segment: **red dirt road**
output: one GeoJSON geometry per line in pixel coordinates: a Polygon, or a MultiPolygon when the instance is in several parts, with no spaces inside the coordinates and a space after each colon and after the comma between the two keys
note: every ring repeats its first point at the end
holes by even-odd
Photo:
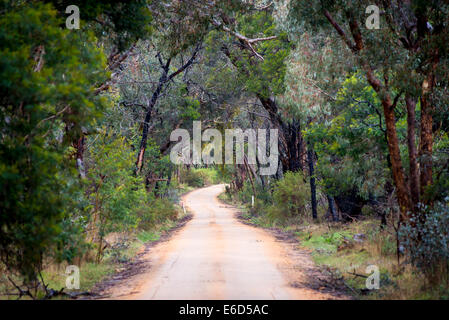
{"type": "Polygon", "coordinates": [[[126,283],[111,288],[109,298],[116,299],[279,299],[335,299],[335,297],[305,287],[295,288],[289,284],[301,282],[305,276],[300,266],[310,265],[312,261],[296,261],[291,253],[292,249],[285,244],[276,240],[271,234],[264,230],[243,224],[234,217],[236,210],[218,201],[217,197],[224,189],[224,185],[216,185],[194,191],[184,196],[183,201],[193,215],[192,219],[168,241],[157,244],[145,257],[150,265],[149,270],[126,283]]]}

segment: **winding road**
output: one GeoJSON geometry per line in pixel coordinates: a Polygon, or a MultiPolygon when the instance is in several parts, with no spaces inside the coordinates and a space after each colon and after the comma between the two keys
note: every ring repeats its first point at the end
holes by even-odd
{"type": "Polygon", "coordinates": [[[168,241],[157,244],[147,255],[150,265],[150,269],[132,284],[127,284],[128,288],[132,288],[128,294],[124,294],[123,288],[118,287],[113,290],[110,297],[116,299],[276,299],[330,299],[334,298],[321,292],[302,287],[298,288],[290,284],[300,281],[304,276],[285,244],[276,240],[274,236],[264,230],[243,224],[234,217],[235,209],[224,204],[218,200],[217,196],[224,191],[224,185],[216,185],[196,190],[184,196],[183,201],[188,210],[193,214],[193,218],[168,241]]]}

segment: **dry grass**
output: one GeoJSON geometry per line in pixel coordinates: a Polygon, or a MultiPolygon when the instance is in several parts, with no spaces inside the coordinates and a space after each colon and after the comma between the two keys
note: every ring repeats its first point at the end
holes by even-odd
{"type": "Polygon", "coordinates": [[[365,299],[382,299],[391,300],[414,299],[448,299],[448,289],[443,286],[431,286],[424,275],[409,263],[403,255],[400,255],[398,262],[395,233],[393,228],[386,227],[383,231],[379,227],[379,221],[372,219],[345,224],[312,224],[298,233],[298,237],[302,246],[312,249],[312,256],[317,264],[331,268],[337,275],[342,276],[346,284],[358,293],[356,298],[365,299]],[[370,265],[378,266],[380,273],[380,290],[366,290],[366,278],[369,274],[366,269],[370,265]],[[354,235],[363,234],[366,238],[360,242],[354,241],[354,235]],[[336,234],[344,236],[341,239],[336,234]],[[336,239],[340,239],[333,241],[332,235],[336,239]]]}

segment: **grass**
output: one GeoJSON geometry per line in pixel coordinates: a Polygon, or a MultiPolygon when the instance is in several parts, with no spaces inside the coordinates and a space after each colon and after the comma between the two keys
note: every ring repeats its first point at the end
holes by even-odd
{"type": "Polygon", "coordinates": [[[185,183],[181,183],[177,185],[177,189],[179,190],[179,195],[181,196],[187,193],[196,189],[196,188],[189,185],[185,183]]]}
{"type": "Polygon", "coordinates": [[[312,224],[296,234],[301,246],[310,250],[313,259],[318,266],[325,267],[337,276],[341,276],[344,282],[356,292],[355,297],[361,299],[379,299],[392,300],[405,299],[409,300],[422,299],[448,299],[449,289],[444,286],[439,287],[431,286],[422,273],[410,264],[403,255],[397,256],[395,231],[387,226],[382,230],[377,219],[372,218],[343,224],[312,224]],[[378,266],[380,273],[380,288],[376,290],[366,290],[366,277],[371,274],[366,268],[371,265],[378,266]],[[362,234],[366,237],[363,241],[355,241],[353,236],[362,234]]]}
{"type": "Polygon", "coordinates": [[[161,232],[159,231],[141,231],[141,232],[137,234],[137,239],[143,243],[158,241],[159,240],[161,236],[161,232]]]}
{"type": "MultiPolygon", "coordinates": [[[[73,291],[79,291],[81,292],[88,291],[97,283],[114,273],[119,266],[119,263],[111,259],[107,259],[99,264],[91,262],[86,262],[80,266],[80,289],[73,291]]],[[[48,287],[57,290],[59,290],[66,287],[65,281],[66,283],[67,274],[64,273],[68,264],[63,264],[59,265],[52,265],[43,271],[43,277],[48,287]]],[[[43,298],[44,294],[42,291],[39,297],[43,298]]],[[[63,290],[67,292],[71,290],[63,290]]]]}

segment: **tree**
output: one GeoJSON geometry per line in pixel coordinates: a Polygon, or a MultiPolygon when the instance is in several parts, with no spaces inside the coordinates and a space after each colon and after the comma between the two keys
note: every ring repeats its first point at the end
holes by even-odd
{"type": "Polygon", "coordinates": [[[143,166],[145,151],[146,149],[148,136],[151,118],[153,114],[153,110],[156,104],[159,97],[164,89],[165,86],[177,76],[181,74],[193,63],[200,48],[198,44],[193,50],[191,57],[175,71],[169,74],[170,65],[173,58],[168,58],[166,62],[163,62],[160,51],[157,53],[157,57],[160,64],[161,69],[162,69],[160,77],[155,90],[152,95],[145,109],[146,113],[143,125],[141,142],[140,145],[136,163],[136,172],[139,173],[143,166]]]}
{"type": "Polygon", "coordinates": [[[422,197],[432,180],[432,145],[433,145],[431,96],[436,84],[436,76],[441,60],[446,54],[443,43],[447,42],[447,23],[447,14],[441,1],[430,2],[419,1],[382,1],[377,4],[385,10],[384,21],[380,22],[387,26],[379,31],[363,29],[365,18],[364,11],[360,9],[364,4],[343,1],[311,3],[297,0],[289,13],[290,21],[293,26],[304,19],[311,30],[332,28],[353,55],[354,63],[364,72],[368,82],[377,94],[382,103],[385,120],[391,169],[402,219],[407,220],[410,212],[415,212],[418,188],[422,197]],[[398,102],[404,92],[408,103],[409,123],[411,127],[409,131],[409,157],[411,178],[408,186],[401,158],[399,141],[396,127],[395,112],[398,102]],[[413,134],[414,104],[411,97],[420,97],[421,115],[419,154],[420,158],[420,185],[417,189],[417,168],[413,134]]]}
{"type": "Polygon", "coordinates": [[[91,122],[107,105],[106,99],[94,95],[93,84],[106,81],[107,74],[104,70],[107,62],[101,50],[95,46],[94,35],[90,32],[78,33],[60,28],[61,22],[52,6],[39,3],[25,5],[13,5],[0,16],[2,30],[0,34],[1,68],[2,72],[0,88],[1,98],[0,183],[1,187],[0,202],[0,258],[11,272],[20,274],[28,285],[35,280],[42,267],[43,256],[56,249],[64,240],[60,238],[63,218],[70,210],[70,197],[73,166],[65,161],[69,154],[71,137],[83,126],[88,127],[91,122]],[[63,123],[69,121],[77,125],[65,135],[63,123]]]}
{"type": "Polygon", "coordinates": [[[81,30],[69,30],[65,28],[65,10],[71,1],[34,1],[27,3],[20,1],[3,1],[0,19],[2,25],[0,49],[1,53],[0,108],[0,183],[1,187],[0,248],[0,257],[10,273],[23,279],[25,290],[19,293],[31,295],[30,286],[35,287],[45,258],[51,256],[57,259],[73,259],[73,247],[69,248],[76,237],[71,231],[80,231],[74,215],[80,204],[73,201],[72,196],[79,194],[83,185],[78,183],[73,171],[75,163],[67,160],[74,154],[81,176],[85,175],[83,161],[86,132],[94,131],[94,123],[109,105],[109,100],[99,94],[107,89],[111,71],[124,60],[128,53],[122,53],[138,38],[148,35],[150,18],[146,1],[95,1],[83,1],[79,3],[82,13],[81,30]],[[108,59],[105,53],[106,49],[111,52],[108,59]]]}
{"type": "Polygon", "coordinates": [[[304,152],[299,122],[289,117],[282,118],[275,96],[283,91],[285,68],[284,61],[289,52],[289,44],[285,33],[280,33],[276,30],[273,18],[270,14],[264,11],[257,11],[240,19],[226,16],[222,13],[217,17],[212,17],[212,25],[238,39],[237,45],[232,45],[227,41],[222,41],[221,50],[238,70],[249,91],[256,96],[268,115],[273,126],[279,130],[280,143],[279,152],[283,171],[296,171],[302,168],[301,156],[304,152]],[[240,28],[245,29],[245,36],[240,32],[234,30],[240,28]],[[226,25],[227,21],[233,25],[226,25]]]}

